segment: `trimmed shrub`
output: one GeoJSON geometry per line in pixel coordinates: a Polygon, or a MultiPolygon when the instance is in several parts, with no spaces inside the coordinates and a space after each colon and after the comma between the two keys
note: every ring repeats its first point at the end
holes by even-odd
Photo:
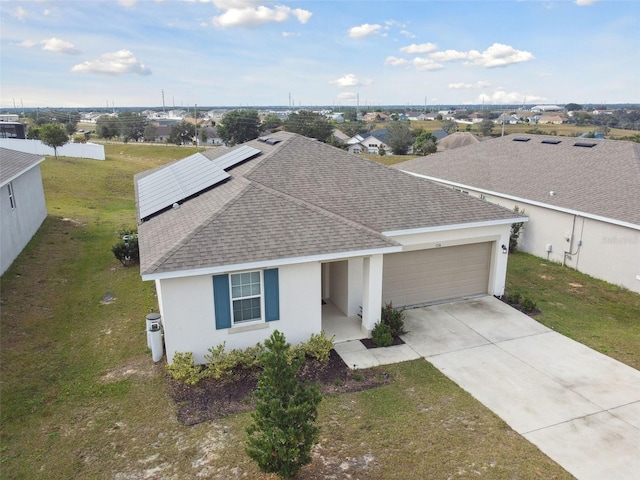
{"type": "Polygon", "coordinates": [[[112,246],[112,252],[117,259],[125,266],[139,263],[139,254],[138,237],[135,230],[121,230],[119,233],[120,241],[116,244],[112,246]]]}
{"type": "Polygon", "coordinates": [[[521,300],[521,296],[520,292],[516,291],[512,292],[511,292],[507,295],[507,299],[509,303],[513,305],[517,305],[519,304],[521,300]]]}
{"type": "Polygon", "coordinates": [[[522,310],[527,313],[534,311],[537,307],[536,303],[529,297],[524,297],[521,304],[522,310]]]}
{"type": "Polygon", "coordinates": [[[402,310],[394,309],[391,302],[389,302],[382,307],[381,316],[382,322],[390,327],[390,332],[393,337],[406,333],[404,326],[404,311],[402,310]]]}
{"type": "Polygon", "coordinates": [[[329,360],[330,353],[334,346],[333,337],[329,338],[326,335],[324,331],[319,334],[312,334],[309,340],[301,345],[303,350],[307,356],[314,358],[322,363],[327,363],[329,360]]]}
{"type": "Polygon", "coordinates": [[[173,359],[173,363],[167,364],[166,369],[169,374],[176,380],[180,381],[188,385],[195,385],[207,376],[207,372],[199,365],[195,365],[192,354],[192,352],[180,353],[182,352],[175,352],[173,359]]]}
{"type": "Polygon", "coordinates": [[[391,333],[391,327],[387,324],[383,322],[378,322],[374,327],[372,331],[372,340],[374,344],[378,347],[385,347],[389,346],[393,344],[393,336],[391,333]]]}

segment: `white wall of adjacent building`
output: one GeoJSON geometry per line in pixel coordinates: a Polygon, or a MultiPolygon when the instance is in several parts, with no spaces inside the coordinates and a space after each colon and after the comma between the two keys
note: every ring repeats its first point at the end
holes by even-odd
{"type": "MultiPolygon", "coordinates": [[[[64,156],[78,158],[86,158],[98,160],[105,160],[104,146],[88,142],[86,143],[68,143],[58,148],[56,153],[60,156],[64,156]]],[[[55,153],[53,148],[43,144],[40,140],[18,139],[0,139],[0,147],[33,154],[54,156],[55,153]]]]}
{"type": "Polygon", "coordinates": [[[2,186],[0,190],[0,261],[1,273],[5,272],[35,234],[47,215],[42,179],[39,164],[35,166],[13,180],[8,184],[2,186]],[[12,198],[10,200],[9,187],[12,191],[12,198]]]}

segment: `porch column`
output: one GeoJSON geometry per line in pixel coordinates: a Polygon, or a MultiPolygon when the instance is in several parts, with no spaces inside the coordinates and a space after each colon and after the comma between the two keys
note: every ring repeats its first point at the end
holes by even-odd
{"type": "Polygon", "coordinates": [[[374,327],[380,320],[382,301],[383,254],[379,254],[364,258],[363,267],[363,292],[362,315],[362,327],[369,336],[374,327]]]}

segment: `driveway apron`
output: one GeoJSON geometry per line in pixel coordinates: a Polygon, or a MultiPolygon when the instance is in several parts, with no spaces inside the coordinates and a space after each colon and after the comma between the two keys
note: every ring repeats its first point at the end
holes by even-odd
{"type": "Polygon", "coordinates": [[[513,428],[580,480],[635,480],[640,478],[640,372],[551,330],[495,298],[488,296],[480,298],[404,311],[407,333],[402,339],[418,354],[424,357],[447,376],[499,416],[513,428]]]}

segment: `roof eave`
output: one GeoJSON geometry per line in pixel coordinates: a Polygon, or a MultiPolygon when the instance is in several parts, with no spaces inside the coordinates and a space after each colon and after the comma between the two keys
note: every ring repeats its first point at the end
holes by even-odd
{"type": "Polygon", "coordinates": [[[212,275],[234,271],[262,269],[313,262],[318,262],[342,260],[355,257],[363,257],[380,254],[394,253],[402,251],[402,246],[398,245],[361,250],[331,253],[260,261],[237,264],[233,264],[191,269],[161,272],[142,272],[141,275],[143,281],[196,276],[203,275],[212,275]]]}
{"type": "Polygon", "coordinates": [[[416,234],[438,232],[466,229],[487,227],[496,226],[510,225],[514,223],[527,222],[529,217],[523,216],[515,216],[508,218],[498,219],[476,222],[472,222],[457,224],[441,225],[402,230],[387,231],[383,232],[383,235],[391,237],[416,234]]]}
{"type": "Polygon", "coordinates": [[[436,182],[454,187],[473,190],[485,194],[492,195],[524,203],[565,213],[608,223],[636,230],[640,230],[640,224],[625,221],[603,216],[568,208],[558,206],[534,200],[485,189],[475,186],[464,184],[413,172],[406,170],[401,170],[407,173],[422,178],[428,179],[436,182]]]}

